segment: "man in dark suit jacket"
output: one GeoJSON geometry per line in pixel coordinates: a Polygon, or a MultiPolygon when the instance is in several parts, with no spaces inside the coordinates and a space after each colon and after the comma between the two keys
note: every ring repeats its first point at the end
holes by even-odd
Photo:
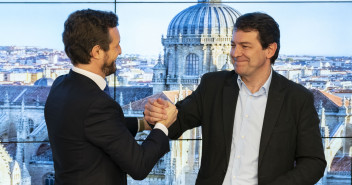
{"type": "MultiPolygon", "coordinates": [[[[96,11],[88,9],[74,12],[69,17],[65,23],[65,29],[63,33],[63,38],[66,53],[70,58],[74,68],[66,75],[60,76],[54,81],[45,106],[45,117],[53,156],[55,172],[55,185],[127,185],[126,173],[133,178],[140,180],[145,178],[159,159],[169,150],[169,141],[167,134],[170,124],[165,121],[158,124],[158,128],[152,130],[141,146],[134,139],[138,126],[137,119],[128,121],[124,117],[121,107],[103,90],[108,87],[104,78],[116,71],[115,61],[117,56],[121,54],[120,39],[117,27],[117,16],[111,12],[96,11]]],[[[139,127],[144,127],[144,122],[140,121],[139,127]]]]}
{"type": "MultiPolygon", "coordinates": [[[[278,25],[273,18],[266,14],[260,13],[249,13],[239,17],[236,21],[232,43],[231,56],[233,60],[235,71],[214,72],[203,75],[200,85],[191,95],[176,104],[178,111],[177,120],[169,129],[169,137],[176,140],[185,131],[202,125],[202,139],[203,143],[201,165],[196,183],[198,185],[251,185],[255,184],[264,185],[313,185],[323,176],[326,165],[319,128],[319,119],[315,109],[312,93],[304,87],[289,80],[272,70],[271,66],[277,58],[280,46],[280,34],[278,25]]],[[[145,119],[149,122],[153,123],[160,120],[157,113],[161,113],[166,106],[163,100],[159,99],[156,101],[150,100],[145,109],[145,119]]]]}

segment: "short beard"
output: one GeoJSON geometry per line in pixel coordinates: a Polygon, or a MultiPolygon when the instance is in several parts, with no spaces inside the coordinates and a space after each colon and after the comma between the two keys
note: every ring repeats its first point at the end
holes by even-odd
{"type": "Polygon", "coordinates": [[[106,77],[107,76],[108,76],[114,73],[115,73],[116,69],[115,61],[111,62],[110,66],[108,63],[108,58],[109,57],[105,56],[104,61],[104,63],[102,67],[102,70],[106,77]]]}

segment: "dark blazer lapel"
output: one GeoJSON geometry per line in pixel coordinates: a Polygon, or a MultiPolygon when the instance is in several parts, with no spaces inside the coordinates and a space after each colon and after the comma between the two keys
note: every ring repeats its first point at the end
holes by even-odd
{"type": "Polygon", "coordinates": [[[273,70],[271,83],[270,85],[266,108],[264,118],[261,137],[260,143],[259,154],[258,168],[260,168],[264,153],[275,125],[279,116],[280,111],[284,98],[284,93],[282,93],[283,90],[285,86],[283,79],[281,78],[284,78],[274,71],[273,70]]]}
{"type": "Polygon", "coordinates": [[[230,155],[232,139],[234,120],[235,112],[237,101],[239,90],[239,88],[236,82],[237,80],[238,75],[237,74],[233,72],[231,76],[227,79],[224,85],[223,92],[223,100],[222,104],[224,127],[224,131],[226,150],[226,161],[228,165],[230,155]]]}

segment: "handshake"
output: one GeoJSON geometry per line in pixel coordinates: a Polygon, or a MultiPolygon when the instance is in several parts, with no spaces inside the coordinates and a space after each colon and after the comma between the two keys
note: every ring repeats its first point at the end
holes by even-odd
{"type": "MultiPolygon", "coordinates": [[[[156,99],[148,99],[148,101],[146,105],[145,104],[144,117],[145,121],[153,125],[157,124],[155,123],[160,123],[164,125],[165,127],[169,128],[176,120],[177,115],[178,111],[175,105],[166,100],[164,100],[160,98],[156,99]]],[[[150,129],[148,124],[144,124],[146,129],[150,129]]]]}

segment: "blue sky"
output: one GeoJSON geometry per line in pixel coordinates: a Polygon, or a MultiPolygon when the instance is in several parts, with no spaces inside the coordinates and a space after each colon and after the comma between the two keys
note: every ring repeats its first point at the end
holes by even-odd
{"type": "MultiPolygon", "coordinates": [[[[243,14],[250,12],[259,11],[268,13],[279,23],[281,31],[281,54],[335,56],[352,56],[352,2],[316,3],[228,3],[222,1],[227,5],[231,6],[243,14]]],[[[96,4],[92,3],[82,4],[1,4],[0,0],[0,45],[33,46],[44,47],[63,50],[63,45],[61,39],[61,34],[63,30],[63,24],[68,15],[75,10],[87,8],[114,11],[114,5],[106,3],[96,4]]],[[[196,3],[154,3],[150,4],[144,3],[120,3],[116,5],[119,18],[122,50],[124,54],[130,54],[134,53],[155,56],[162,52],[161,37],[162,34],[166,35],[168,25],[174,16],[179,12],[196,3]]]]}

